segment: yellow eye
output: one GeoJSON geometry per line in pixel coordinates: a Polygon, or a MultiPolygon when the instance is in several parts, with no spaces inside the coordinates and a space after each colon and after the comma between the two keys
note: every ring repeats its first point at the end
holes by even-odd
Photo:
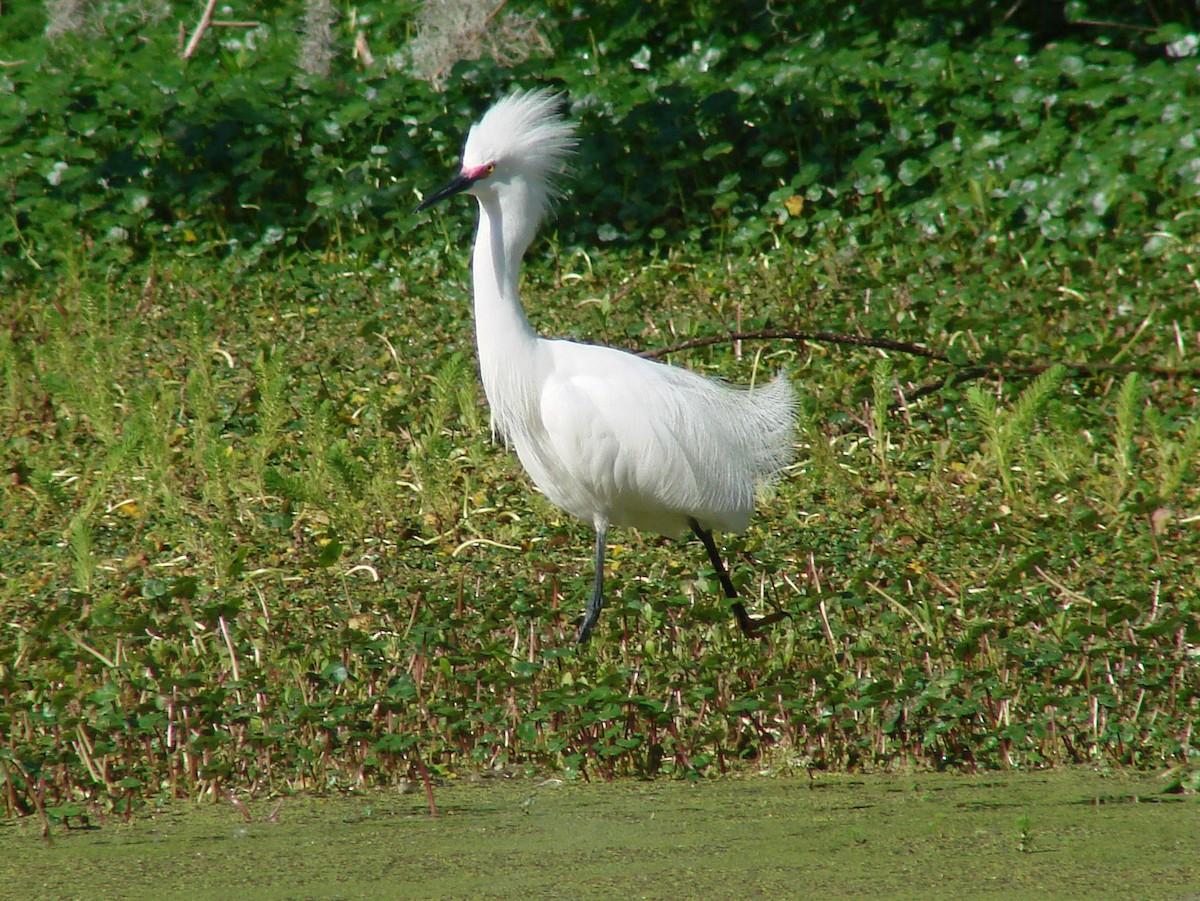
{"type": "Polygon", "coordinates": [[[489,175],[494,173],[496,167],[494,163],[489,163],[485,168],[486,173],[489,175]]]}

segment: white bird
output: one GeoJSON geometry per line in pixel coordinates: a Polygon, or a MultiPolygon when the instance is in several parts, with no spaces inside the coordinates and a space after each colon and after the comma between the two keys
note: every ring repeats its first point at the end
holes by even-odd
{"type": "Polygon", "coordinates": [[[480,212],[472,259],[475,327],[482,383],[491,409],[493,431],[513,448],[531,479],[550,501],[595,528],[595,572],[593,589],[576,641],[586,642],[602,610],[606,535],[611,526],[632,527],[678,538],[688,527],[702,540],[743,632],[748,635],[787,614],[779,612],[753,620],[739,600],[712,538],[712,529],[738,532],[746,529],[753,511],[757,484],[780,470],[792,458],[795,398],[791,384],[782,377],[752,389],[736,388],[692,372],[608,347],[539,337],[524,314],[518,291],[519,264],[556,192],[555,181],[577,144],[573,125],[562,117],[560,97],[546,90],[514,93],[498,101],[468,133],[458,176],[420,203],[419,211],[460,192],[475,196],[480,212]]]}

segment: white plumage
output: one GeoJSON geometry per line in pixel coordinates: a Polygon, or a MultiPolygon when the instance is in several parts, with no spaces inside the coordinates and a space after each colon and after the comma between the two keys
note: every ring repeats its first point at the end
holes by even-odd
{"type": "Polygon", "coordinates": [[[713,542],[710,530],[742,531],[753,513],[756,484],[777,472],[791,459],[795,400],[791,385],[782,377],[755,389],[743,389],[609,347],[538,337],[524,315],[517,292],[520,261],[557,190],[555,183],[576,143],[573,126],[561,116],[559,97],[547,91],[516,92],[496,103],[468,133],[459,176],[423,201],[420,210],[461,191],[474,195],[480,207],[472,261],[475,326],[482,382],[491,409],[493,428],[512,447],[535,484],[555,504],[596,529],[596,570],[593,592],[577,640],[586,641],[602,609],[605,538],[610,525],[634,527],[678,538],[690,526],[704,543],[743,631],[750,634],[783,614],[752,620],[738,600],[713,542]]]}

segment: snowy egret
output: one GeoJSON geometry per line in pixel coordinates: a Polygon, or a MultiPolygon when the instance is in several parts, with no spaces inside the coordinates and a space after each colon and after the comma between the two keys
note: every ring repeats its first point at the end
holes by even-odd
{"type": "Polygon", "coordinates": [[[713,540],[712,530],[743,531],[752,515],[757,483],[774,475],[791,459],[795,400],[791,384],[782,377],[751,389],[736,388],[684,369],[651,361],[614,348],[538,337],[525,315],[518,294],[519,264],[556,192],[556,179],[576,144],[573,125],[562,116],[560,96],[543,89],[514,93],[498,101],[468,132],[458,176],[422,201],[418,211],[461,192],[478,200],[479,217],[472,258],[475,330],[482,382],[491,411],[493,432],[514,448],[528,475],[551,502],[595,528],[595,571],[593,589],[576,641],[586,642],[602,610],[606,539],[609,526],[633,527],[677,538],[689,528],[701,539],[742,630],[747,636],[787,614],[777,612],[754,620],[742,605],[713,540]]]}

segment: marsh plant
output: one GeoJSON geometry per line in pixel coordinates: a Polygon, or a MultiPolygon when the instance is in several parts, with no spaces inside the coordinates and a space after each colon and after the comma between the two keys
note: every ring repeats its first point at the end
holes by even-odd
{"type": "MultiPolygon", "coordinates": [[[[155,797],[399,783],[416,775],[528,769],[588,778],[661,774],[693,779],[734,769],[1045,767],[1058,764],[1194,768],[1200,696],[1200,418],[1197,411],[1200,108],[1195,60],[1163,49],[1193,33],[1185,14],[1130,30],[1061,22],[1047,32],[1018,4],[1010,20],[935,2],[920,19],[856,10],[804,22],[778,8],[735,28],[732,6],[705,3],[555,13],[555,56],[503,68],[485,55],[456,64],[439,95],[423,81],[332,56],[328,79],[296,75],[302,5],[267,9],[254,43],[219,33],[183,65],[176,18],[144,19],[131,6],[104,7],[105,39],[46,35],[42,7],[4,8],[6,55],[0,163],[8,213],[0,219],[0,442],[7,485],[0,497],[0,802],[7,814],[75,815],[91,806],[124,811],[155,797]],[[790,613],[762,642],[740,640],[699,551],[628,531],[610,550],[610,609],[586,651],[571,642],[590,577],[584,529],[529,491],[513,458],[491,441],[471,348],[464,215],[413,228],[412,206],[457,154],[461,125],[508,83],[544,80],[569,90],[583,138],[574,191],[529,259],[522,292],[538,331],[643,350],[721,338],[674,351],[672,362],[743,383],[783,370],[800,388],[797,459],[750,530],[725,546],[738,588],[753,608],[790,613]],[[890,339],[890,345],[821,339],[723,339],[736,331],[890,339]]],[[[409,41],[416,11],[368,3],[328,24],[336,46],[352,46],[359,28],[381,58],[409,41]]]]}

